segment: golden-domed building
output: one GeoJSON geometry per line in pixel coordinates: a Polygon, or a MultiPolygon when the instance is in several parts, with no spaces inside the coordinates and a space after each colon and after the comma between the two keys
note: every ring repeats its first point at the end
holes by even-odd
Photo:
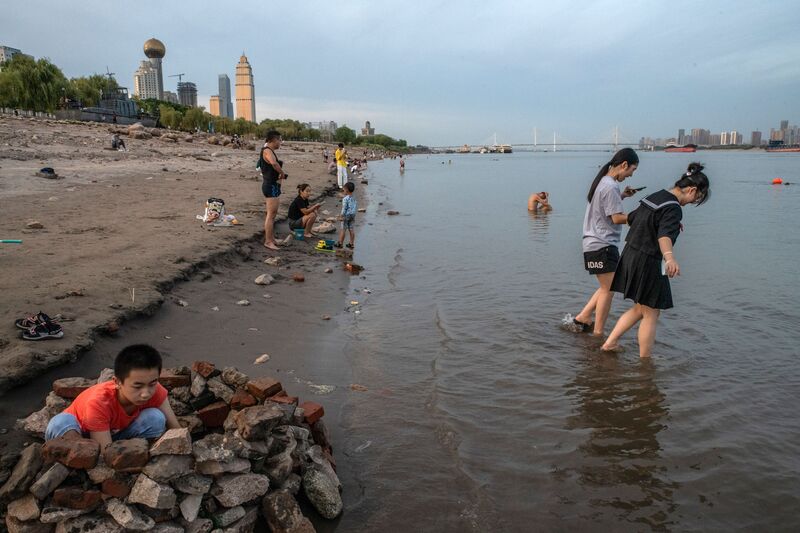
{"type": "Polygon", "coordinates": [[[140,66],[134,74],[134,94],[142,99],[153,98],[160,100],[164,100],[162,60],[165,56],[166,51],[165,46],[161,41],[155,38],[152,38],[145,41],[143,48],[144,53],[150,61],[142,61],[140,66]]]}

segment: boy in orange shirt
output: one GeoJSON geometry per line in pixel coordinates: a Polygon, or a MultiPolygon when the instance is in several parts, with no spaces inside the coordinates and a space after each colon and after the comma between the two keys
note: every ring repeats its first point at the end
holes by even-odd
{"type": "Polygon", "coordinates": [[[142,438],[151,439],[160,437],[166,430],[181,427],[167,399],[168,392],[158,381],[162,367],[162,360],[158,351],[150,345],[130,345],[119,352],[114,362],[114,379],[93,386],[80,393],[66,410],[51,419],[45,433],[45,439],[49,440],[64,436],[68,438],[87,436],[99,443],[102,449],[113,441],[121,439],[142,438]]]}

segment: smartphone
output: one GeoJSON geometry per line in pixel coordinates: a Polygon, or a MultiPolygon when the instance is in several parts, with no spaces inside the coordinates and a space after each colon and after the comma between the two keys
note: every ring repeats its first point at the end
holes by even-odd
{"type": "Polygon", "coordinates": [[[631,189],[635,192],[639,192],[647,188],[648,187],[644,186],[643,187],[631,189]]]}

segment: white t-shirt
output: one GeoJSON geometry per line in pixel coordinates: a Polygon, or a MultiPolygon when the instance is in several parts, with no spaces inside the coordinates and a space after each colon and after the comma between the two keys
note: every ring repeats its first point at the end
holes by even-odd
{"type": "Polygon", "coordinates": [[[617,181],[610,176],[605,176],[601,180],[596,189],[592,200],[588,205],[586,209],[583,226],[583,236],[582,247],[584,252],[596,251],[610,245],[619,247],[621,236],[622,226],[611,221],[610,215],[624,212],[620,190],[617,181]]]}

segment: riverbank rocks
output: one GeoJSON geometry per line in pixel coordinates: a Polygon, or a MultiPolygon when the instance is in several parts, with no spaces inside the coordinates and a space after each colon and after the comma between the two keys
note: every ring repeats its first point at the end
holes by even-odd
{"type": "MultiPolygon", "coordinates": [[[[338,479],[329,434],[323,423],[324,407],[288,395],[280,381],[268,376],[249,376],[233,367],[218,368],[211,361],[197,361],[189,368],[164,369],[159,380],[168,388],[170,401],[181,402],[188,414],[178,417],[183,427],[170,429],[157,440],[133,439],[115,441],[101,452],[96,442],[85,438],[62,438],[26,446],[0,490],[0,511],[10,532],[120,532],[124,531],[252,533],[267,524],[274,533],[310,533],[315,530],[295,499],[301,490],[319,515],[330,520],[342,513],[341,484],[338,479]]],[[[35,437],[41,437],[48,419],[64,409],[79,392],[97,381],[80,378],[67,378],[56,383],[45,407],[17,424],[35,437]]]]}

